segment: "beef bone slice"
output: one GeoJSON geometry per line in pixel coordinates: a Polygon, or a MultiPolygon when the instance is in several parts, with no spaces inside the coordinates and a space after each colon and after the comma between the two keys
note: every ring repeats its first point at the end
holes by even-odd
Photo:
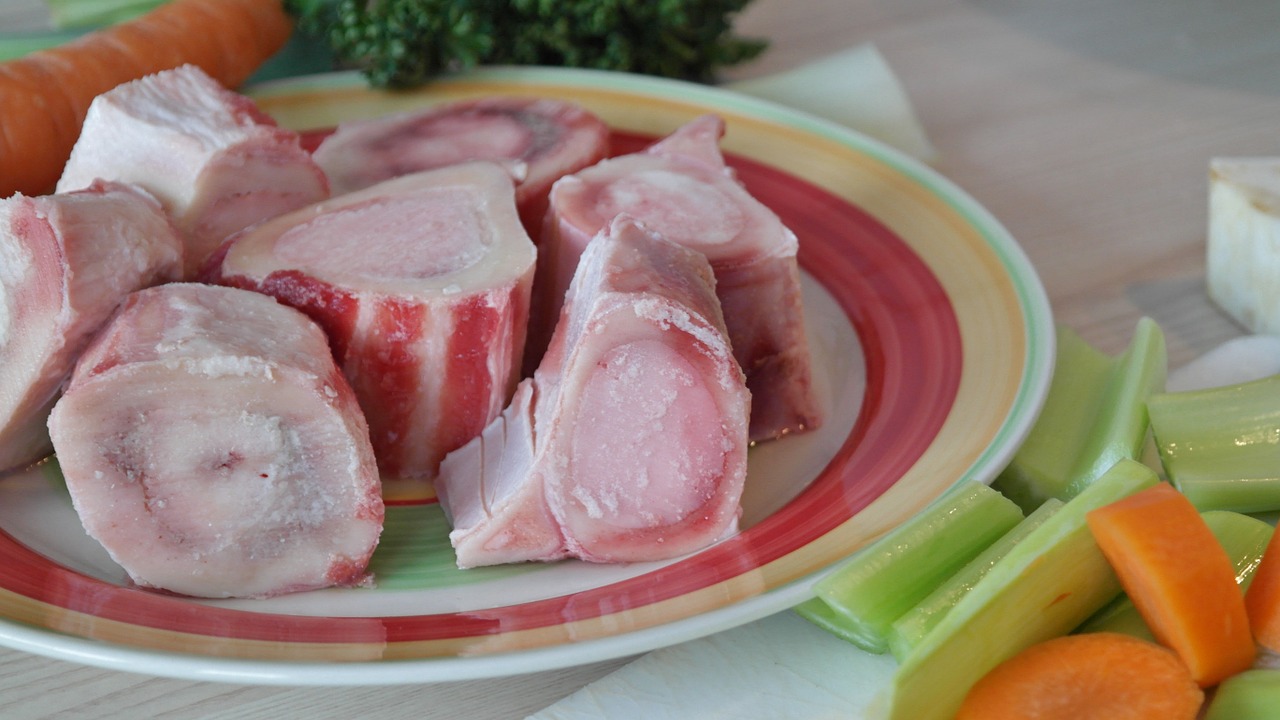
{"type": "Polygon", "coordinates": [[[718,145],[725,124],[718,116],[706,115],[694,120],[642,152],[612,158],[557,181],[550,194],[550,208],[540,252],[530,353],[543,343],[587,242],[623,212],[664,237],[705,254],[712,266],[728,332],[753,397],[752,440],[762,441],[818,427],[822,418],[813,390],[797,261],[798,240],[773,212],[750,195],[726,165],[718,145]]]}
{"type": "Polygon", "coordinates": [[[129,292],[181,276],[182,242],[155,199],[132,186],[100,181],[81,191],[36,197],[16,195],[0,201],[0,368],[0,471],[34,462],[52,451],[45,421],[79,354],[129,292]]]}
{"type": "Polygon", "coordinates": [[[609,130],[599,118],[575,103],[548,98],[497,96],[466,100],[376,118],[347,121],[321,142],[313,156],[330,179],[334,194],[354,191],[397,176],[481,159],[502,164],[516,179],[516,200],[523,223],[536,244],[546,210],[549,190],[556,179],[596,163],[608,154],[609,130]]]}
{"type": "Polygon", "coordinates": [[[381,488],[365,422],[350,388],[331,358],[324,333],[304,315],[261,294],[238,289],[176,282],[133,293],[79,361],[66,391],[50,415],[49,428],[76,512],[89,535],[101,543],[139,586],[199,597],[261,597],[324,587],[356,585],[367,580],[367,564],[380,536],[384,515],[381,488]]]}
{"type": "Polygon", "coordinates": [[[703,548],[736,528],[746,470],[751,397],[729,344],[709,265],[701,254],[665,240],[622,216],[588,245],[572,282],[550,347],[533,377],[522,382],[510,407],[477,439],[446,457],[436,485],[443,507],[454,525],[450,536],[460,567],[570,557],[596,562],[661,560],[703,548]]]}
{"type": "Polygon", "coordinates": [[[95,98],[86,115],[83,128],[57,186],[59,192],[81,188],[97,177],[138,184],[157,197],[175,222],[186,243],[184,278],[194,279],[210,254],[231,234],[257,222],[324,199],[329,195],[328,180],[293,131],[280,128],[248,98],[225,88],[194,65],[187,65],[127,82],[95,98]]]}
{"type": "Polygon", "coordinates": [[[307,313],[327,331],[336,358],[353,386],[368,419],[381,473],[391,478],[433,478],[444,455],[479,434],[508,401],[516,383],[524,343],[536,251],[516,216],[512,179],[495,163],[476,162],[403,176],[264,222],[230,239],[212,277],[221,283],[267,293],[307,313]]]}

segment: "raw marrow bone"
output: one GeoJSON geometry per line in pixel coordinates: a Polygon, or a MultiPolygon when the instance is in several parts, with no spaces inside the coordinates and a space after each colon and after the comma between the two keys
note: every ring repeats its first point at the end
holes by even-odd
{"type": "Polygon", "coordinates": [[[547,195],[556,179],[594,164],[608,155],[609,136],[607,128],[599,118],[574,103],[545,98],[488,97],[370,119],[345,122],[319,145],[314,157],[330,178],[334,194],[355,191],[394,177],[469,161],[486,160],[504,165],[517,180],[516,199],[523,223],[535,241],[547,210],[547,195]]]}
{"type": "Polygon", "coordinates": [[[750,397],[729,345],[708,264],[702,255],[653,235],[626,218],[620,218],[588,246],[566,298],[564,312],[549,349],[533,378],[522,382],[511,405],[480,437],[446,457],[436,489],[455,529],[450,535],[461,567],[571,556],[600,563],[670,558],[700,549],[735,529],[745,474],[750,397]]]}
{"type": "Polygon", "coordinates": [[[393,478],[432,478],[443,455],[477,436],[507,403],[516,384],[524,343],[536,251],[518,220],[511,177],[495,163],[477,162],[403,176],[267,221],[234,237],[216,272],[221,283],[264,292],[306,312],[326,330],[336,357],[366,412],[381,473],[393,478]]]}
{"type": "Polygon", "coordinates": [[[366,567],[381,531],[384,512],[379,481],[365,423],[349,386],[332,361],[323,332],[302,314],[256,292],[177,282],[134,293],[82,357],[67,390],[50,417],[49,428],[75,508],[88,534],[100,542],[138,585],[200,597],[257,597],[367,581],[366,567]]]}
{"type": "Polygon", "coordinates": [[[195,278],[207,258],[229,235],[252,224],[328,197],[328,180],[300,144],[297,133],[278,127],[248,98],[223,87],[197,67],[188,65],[127,82],[97,97],[90,106],[81,133],[57,186],[59,192],[85,187],[96,177],[138,184],[157,197],[174,220],[186,243],[184,278],[195,278]]]}
{"type": "Polygon", "coordinates": [[[17,195],[0,201],[0,368],[0,471],[42,459],[51,449],[46,426],[47,417],[80,352],[128,293],[156,283],[176,279],[181,273],[182,243],[155,199],[131,186],[100,182],[82,191],[33,198],[17,195]]]}
{"type": "Polygon", "coordinates": [[[730,339],[754,399],[751,439],[765,440],[816,427],[822,420],[811,385],[810,355],[806,337],[796,255],[798,241],[773,212],[749,195],[725,164],[718,145],[725,126],[718,116],[708,115],[696,119],[643,152],[610,159],[559,181],[553,187],[545,237],[540,248],[538,292],[548,311],[538,316],[533,336],[537,339],[557,316],[558,306],[588,241],[623,212],[668,239],[705,254],[711,264],[730,339]]]}

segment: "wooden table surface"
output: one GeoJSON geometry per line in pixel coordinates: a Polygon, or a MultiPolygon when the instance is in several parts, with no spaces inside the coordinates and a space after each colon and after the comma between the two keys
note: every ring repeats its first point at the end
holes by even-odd
{"type": "MultiPolygon", "coordinates": [[[[729,73],[732,78],[754,77],[796,66],[859,43],[874,43],[900,78],[939,154],[933,165],[987,207],[1024,247],[1047,289],[1056,318],[1108,353],[1124,348],[1139,316],[1153,316],[1164,328],[1174,366],[1244,332],[1208,303],[1204,288],[1207,167],[1212,156],[1280,155],[1280,5],[1272,0],[966,0],[755,0],[737,23],[741,33],[770,38],[773,47],[762,59],[729,73]]],[[[106,670],[0,648],[0,717],[433,718],[517,718],[538,710],[625,663],[625,659],[504,679],[376,688],[287,688],[184,681],[106,670]]],[[[47,16],[36,0],[0,0],[0,32],[39,28],[47,16]]]]}

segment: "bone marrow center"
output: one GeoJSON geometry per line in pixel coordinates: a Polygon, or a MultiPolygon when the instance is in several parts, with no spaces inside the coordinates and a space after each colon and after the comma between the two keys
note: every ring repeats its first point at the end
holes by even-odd
{"type": "Polygon", "coordinates": [[[411,198],[385,198],[336,209],[292,228],[282,234],[276,242],[276,254],[283,261],[322,275],[354,276],[381,279],[423,279],[445,276],[465,270],[481,260],[492,241],[492,230],[476,204],[472,193],[459,188],[443,188],[411,198]]]}
{"type": "Polygon", "coordinates": [[[569,492],[589,516],[622,528],[649,528],[677,523],[709,501],[725,463],[726,443],[707,440],[720,430],[720,415],[713,396],[702,383],[700,374],[677,350],[657,340],[642,340],[620,345],[603,354],[583,390],[574,423],[571,464],[574,487],[569,492]]]}

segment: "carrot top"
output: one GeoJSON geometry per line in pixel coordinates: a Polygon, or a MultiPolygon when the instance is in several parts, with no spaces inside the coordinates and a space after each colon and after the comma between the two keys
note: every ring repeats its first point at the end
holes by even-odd
{"type": "Polygon", "coordinates": [[[1194,720],[1205,696],[1175,652],[1154,643],[1118,633],[1089,633],[1059,637],[1033,645],[995,668],[970,689],[955,720],[1194,720]]]}
{"type": "Polygon", "coordinates": [[[1236,582],[1233,564],[1191,502],[1172,486],[1162,483],[1090,512],[1086,519],[1099,547],[1116,572],[1121,584],[1159,642],[1177,652],[1201,687],[1209,687],[1250,666],[1257,654],[1245,609],[1243,594],[1236,582]]]}

